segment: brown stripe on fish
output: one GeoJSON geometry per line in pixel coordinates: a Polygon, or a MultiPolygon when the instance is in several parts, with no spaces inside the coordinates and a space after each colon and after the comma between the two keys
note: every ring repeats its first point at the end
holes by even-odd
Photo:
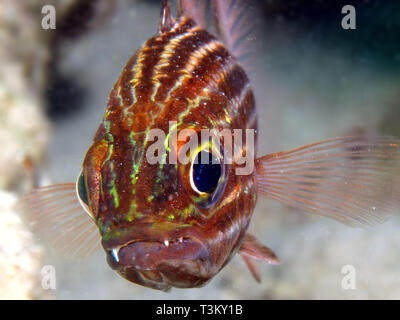
{"type": "Polygon", "coordinates": [[[115,85],[111,94],[108,106],[111,110],[119,106],[128,107],[132,106],[136,101],[136,97],[134,89],[132,86],[131,81],[139,81],[146,55],[144,49],[149,47],[154,39],[172,37],[176,34],[185,33],[189,29],[195,25],[191,20],[186,18],[187,19],[182,19],[176,22],[174,28],[169,32],[154,37],[148,40],[142,49],[136,52],[129,60],[115,85]],[[115,98],[119,98],[122,103],[117,103],[115,98]]]}
{"type": "Polygon", "coordinates": [[[131,71],[132,67],[136,64],[137,60],[138,52],[135,53],[128,61],[124,69],[119,78],[115,84],[113,89],[110,95],[107,106],[107,111],[112,111],[121,107],[127,107],[133,104],[133,97],[134,93],[132,93],[130,86],[123,85],[127,82],[127,79],[131,79],[133,76],[133,72],[131,71]]]}
{"type": "Polygon", "coordinates": [[[178,82],[178,78],[184,74],[188,73],[186,70],[192,66],[187,64],[197,50],[202,47],[209,44],[212,40],[216,39],[204,30],[194,30],[172,40],[170,44],[165,49],[161,56],[162,58],[155,69],[155,80],[159,86],[157,91],[153,94],[156,101],[162,102],[166,101],[171,88],[178,82]]]}
{"type": "Polygon", "coordinates": [[[194,52],[188,62],[184,70],[184,74],[177,80],[169,95],[172,98],[186,97],[192,100],[196,99],[197,96],[202,94],[206,88],[211,88],[215,86],[217,80],[215,75],[222,71],[228,65],[232,63],[233,59],[225,47],[218,41],[214,40],[194,52]]]}
{"type": "MultiPolygon", "coordinates": [[[[215,50],[218,46],[222,46],[222,44],[216,40],[212,40],[211,42],[205,44],[199,48],[190,55],[188,55],[188,59],[186,64],[184,68],[179,71],[179,76],[176,80],[172,87],[168,90],[166,98],[163,100],[169,101],[172,93],[174,93],[173,97],[178,98],[183,95],[177,92],[182,86],[184,81],[188,80],[193,76],[193,72],[196,67],[201,59],[205,57],[210,51],[215,50]]],[[[193,95],[191,97],[193,100],[193,95]]]]}
{"type": "Polygon", "coordinates": [[[229,65],[233,63],[233,59],[223,45],[218,40],[211,40],[211,42],[205,44],[193,52],[190,56],[184,68],[180,71],[181,75],[169,91],[166,100],[162,105],[162,111],[156,115],[161,119],[182,120],[191,111],[199,106],[201,101],[209,98],[207,89],[212,88],[215,92],[216,84],[219,78],[214,76],[213,73],[218,73],[229,65]],[[179,99],[182,103],[178,103],[179,99]]]}
{"type": "MultiPolygon", "coordinates": [[[[176,104],[176,99],[183,97],[189,103],[187,108],[182,108],[185,104],[181,104],[180,108],[175,108],[179,124],[183,122],[187,124],[202,123],[203,125],[215,127],[218,123],[218,119],[222,116],[225,120],[226,108],[229,102],[217,89],[217,83],[226,76],[224,70],[228,70],[235,62],[234,58],[229,54],[220,42],[215,40],[194,52],[185,69],[185,75],[181,76],[172,89],[170,102],[176,104]]],[[[225,123],[221,123],[222,127],[229,127],[229,121],[225,121],[225,123]]]]}
{"type": "Polygon", "coordinates": [[[150,122],[150,118],[155,116],[160,111],[160,107],[156,105],[150,106],[146,104],[141,104],[141,109],[145,108],[146,112],[143,113],[144,110],[135,110],[134,114],[132,108],[137,108],[136,103],[138,99],[141,101],[147,101],[150,95],[150,91],[153,86],[154,82],[152,78],[153,70],[159,61],[161,54],[173,39],[196,29],[195,23],[187,17],[183,17],[175,22],[174,27],[169,31],[155,36],[147,41],[141,50],[137,51],[134,56],[130,59],[125,67],[110,96],[109,107],[106,117],[113,111],[119,107],[123,107],[122,111],[123,115],[121,119],[126,119],[119,124],[129,131],[133,130],[137,133],[137,131],[144,132],[150,122]],[[139,114],[143,118],[139,120],[139,114]]]}
{"type": "MultiPolygon", "coordinates": [[[[218,100],[222,108],[217,109],[214,111],[218,119],[218,124],[224,126],[228,124],[233,126],[234,128],[245,127],[245,118],[244,114],[253,113],[255,108],[254,99],[248,99],[252,97],[246,97],[249,93],[251,96],[251,89],[249,81],[241,66],[235,61],[233,63],[227,64],[225,66],[217,75],[217,90],[210,95],[212,100],[214,99],[218,100]],[[223,104],[221,100],[221,93],[226,100],[223,104]]],[[[214,104],[215,106],[219,104],[214,104]]]]}
{"type": "Polygon", "coordinates": [[[239,103],[242,95],[242,91],[249,85],[249,81],[242,67],[238,63],[234,63],[236,64],[231,65],[229,70],[224,70],[225,76],[221,77],[221,81],[219,81],[218,86],[218,91],[223,92],[230,102],[231,101],[234,108],[237,113],[240,105],[239,103]]]}
{"type": "Polygon", "coordinates": [[[182,19],[178,21],[172,30],[151,38],[146,42],[144,46],[139,52],[137,61],[132,70],[133,72],[133,78],[129,79],[129,83],[135,88],[135,93],[138,100],[147,100],[154,85],[153,77],[154,67],[159,63],[161,54],[174,38],[183,34],[193,29],[196,25],[194,21],[184,16],[182,19]]]}
{"type": "Polygon", "coordinates": [[[257,125],[256,111],[255,104],[255,100],[254,95],[249,82],[248,82],[242,90],[242,91],[238,100],[238,113],[245,122],[245,127],[248,128],[256,129],[257,125]]]}

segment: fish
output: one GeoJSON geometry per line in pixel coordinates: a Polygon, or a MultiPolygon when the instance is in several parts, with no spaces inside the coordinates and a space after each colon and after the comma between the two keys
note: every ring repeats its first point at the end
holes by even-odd
{"type": "Polygon", "coordinates": [[[83,161],[82,169],[76,182],[40,187],[22,197],[23,214],[29,225],[64,254],[89,255],[102,247],[109,266],[128,281],[153,289],[168,291],[172,288],[191,288],[204,286],[220,272],[236,254],[240,255],[255,280],[261,282],[258,261],[275,265],[281,263],[274,251],[263,244],[248,230],[257,201],[262,197],[276,200],[299,209],[330,218],[350,226],[368,226],[384,222],[400,208],[400,140],[393,137],[349,136],[324,140],[287,151],[257,156],[258,123],[255,99],[246,69],[249,53],[252,26],[247,2],[230,0],[211,0],[213,31],[208,30],[206,1],[178,0],[177,15],[173,15],[170,1],[163,0],[157,32],[128,60],[111,92],[103,118],[83,161]],[[222,141],[233,141],[231,158],[224,145],[207,141],[190,149],[186,144],[192,139],[198,141],[203,129],[229,132],[222,141]],[[174,143],[172,137],[187,131],[186,138],[174,143]],[[153,154],[157,161],[150,162],[148,154],[153,154]],[[177,161],[181,154],[187,161],[177,161]],[[246,164],[247,172],[240,171],[246,164]]]}

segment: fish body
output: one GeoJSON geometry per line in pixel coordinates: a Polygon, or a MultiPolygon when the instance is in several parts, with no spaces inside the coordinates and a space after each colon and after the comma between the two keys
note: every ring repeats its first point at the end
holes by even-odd
{"type": "Polygon", "coordinates": [[[255,105],[252,91],[245,71],[222,43],[187,16],[183,15],[174,20],[168,29],[160,32],[146,42],[127,63],[111,93],[103,121],[84,160],[83,171],[86,181],[89,206],[102,236],[102,244],[107,253],[108,264],[128,279],[138,283],[153,281],[155,288],[170,284],[179,287],[190,287],[204,284],[219,271],[239,248],[248,226],[256,201],[256,186],[254,174],[246,175],[235,175],[235,164],[227,165],[224,174],[224,186],[215,191],[212,199],[196,199],[202,197],[192,189],[189,179],[190,164],[169,164],[168,157],[165,164],[149,164],[146,160],[146,153],[152,142],[148,140],[150,129],[158,129],[171,133],[170,122],[176,122],[174,129],[178,132],[187,128],[200,132],[201,129],[256,129],[255,105]]]}
{"type": "Polygon", "coordinates": [[[158,33],[149,39],[128,61],[111,92],[103,119],[83,162],[83,168],[76,183],[39,188],[23,200],[28,219],[51,238],[62,239],[62,251],[91,252],[99,241],[99,233],[109,266],[129,281],[152,288],[166,291],[172,287],[187,288],[202,286],[215,276],[235,254],[239,253],[255,279],[261,281],[254,260],[278,265],[279,260],[272,251],[247,232],[258,196],[262,195],[304,210],[329,217],[349,225],[363,225],[384,221],[389,214],[400,207],[400,155],[399,140],[392,138],[347,137],[326,140],[290,150],[267,155],[252,160],[252,169],[245,173],[237,173],[244,163],[229,160],[226,156],[226,146],[202,141],[194,150],[185,148],[186,141],[199,141],[203,130],[227,131],[224,141],[234,140],[233,160],[237,160],[244,154],[257,155],[251,144],[237,143],[236,138],[248,142],[247,132],[251,132],[253,140],[257,142],[257,117],[254,97],[248,77],[239,59],[246,50],[246,9],[235,1],[219,0],[212,1],[218,38],[205,30],[205,2],[182,0],[178,2],[179,12],[177,18],[172,17],[169,1],[163,1],[158,33]],[[201,154],[215,160],[199,164],[195,161],[201,154]],[[187,162],[175,161],[190,150],[187,162]],[[183,140],[171,138],[183,132],[188,133],[183,140]],[[165,148],[154,153],[155,142],[165,148]],[[149,154],[160,160],[154,163],[149,160],[149,154]],[[155,132],[164,132],[166,136],[156,136],[155,132]],[[82,214],[82,206],[88,214],[82,214]]]}

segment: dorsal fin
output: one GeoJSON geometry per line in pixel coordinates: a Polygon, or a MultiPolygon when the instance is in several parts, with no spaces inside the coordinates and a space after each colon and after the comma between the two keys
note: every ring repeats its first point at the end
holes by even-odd
{"type": "Polygon", "coordinates": [[[251,0],[211,0],[214,28],[217,35],[224,43],[233,55],[235,56],[248,72],[252,69],[252,60],[254,57],[257,32],[257,24],[259,20],[256,14],[255,9],[251,0]]]}
{"type": "Polygon", "coordinates": [[[207,25],[206,19],[207,1],[205,0],[178,0],[178,12],[179,16],[184,15],[185,15],[191,18],[199,25],[204,29],[206,29],[207,25]]]}
{"type": "Polygon", "coordinates": [[[169,0],[163,0],[162,5],[160,17],[159,28],[158,28],[160,33],[162,33],[167,31],[171,29],[174,22],[174,18],[172,17],[171,10],[171,5],[169,0]]]}

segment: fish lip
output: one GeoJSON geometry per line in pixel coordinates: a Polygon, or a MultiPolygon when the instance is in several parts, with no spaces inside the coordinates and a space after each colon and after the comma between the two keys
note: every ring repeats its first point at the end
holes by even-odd
{"type": "Polygon", "coordinates": [[[107,261],[110,267],[115,270],[126,279],[136,283],[143,284],[163,281],[173,286],[182,287],[191,287],[191,283],[182,283],[180,279],[191,278],[193,283],[203,284],[214,272],[212,261],[212,252],[210,246],[204,234],[196,227],[189,227],[186,229],[175,230],[168,233],[163,233],[145,237],[132,236],[129,240],[117,243],[102,243],[107,254],[107,261]],[[146,273],[145,279],[154,277],[154,280],[141,280],[146,273]],[[177,274],[181,274],[181,278],[178,278],[177,274]]]}
{"type": "Polygon", "coordinates": [[[197,239],[186,237],[181,240],[172,241],[167,244],[159,241],[145,240],[147,241],[133,240],[119,248],[118,253],[118,261],[115,257],[111,249],[107,251],[107,261],[111,268],[115,270],[123,277],[132,282],[156,289],[162,290],[167,289],[171,286],[183,288],[197,287],[206,283],[216,272],[213,267],[211,254],[206,245],[197,239]]]}
{"type": "Polygon", "coordinates": [[[152,269],[154,265],[159,264],[168,260],[181,259],[190,256],[192,260],[199,256],[206,256],[209,251],[209,246],[198,238],[187,236],[182,236],[178,238],[166,239],[164,241],[154,240],[150,240],[134,239],[116,247],[106,249],[107,254],[111,259],[112,268],[119,269],[127,266],[131,267],[134,265],[136,269],[152,269]],[[159,259],[154,259],[154,255],[162,256],[159,259]],[[148,264],[144,262],[148,260],[148,264]],[[141,263],[136,261],[141,261],[141,263]]]}
{"type": "Polygon", "coordinates": [[[115,235],[123,233],[124,237],[103,237],[102,244],[107,254],[106,258],[109,266],[126,279],[132,282],[157,289],[166,288],[170,286],[185,288],[203,285],[217,272],[214,267],[211,246],[204,230],[196,225],[180,225],[175,222],[151,223],[145,222],[132,225],[124,229],[118,229],[115,235]]]}

